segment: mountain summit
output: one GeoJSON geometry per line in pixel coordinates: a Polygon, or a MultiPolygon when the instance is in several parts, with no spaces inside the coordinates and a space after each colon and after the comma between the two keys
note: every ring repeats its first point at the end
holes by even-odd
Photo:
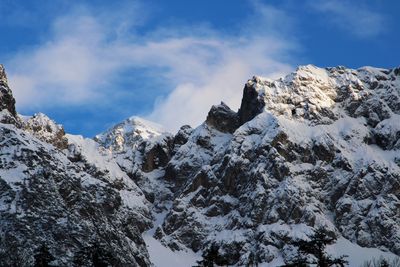
{"type": "Polygon", "coordinates": [[[269,262],[281,256],[286,263],[292,260],[290,241],[321,227],[330,231],[332,235],[346,239],[362,247],[377,247],[400,255],[399,181],[400,177],[400,69],[387,70],[367,67],[356,70],[340,67],[323,69],[310,65],[299,67],[296,71],[281,79],[273,80],[255,77],[247,82],[240,110],[236,113],[223,104],[212,108],[205,123],[193,131],[186,142],[172,156],[165,169],[164,179],[175,183],[173,204],[163,223],[157,230],[155,236],[173,249],[188,247],[196,251],[215,244],[219,246],[222,254],[231,264],[246,265],[254,254],[262,262],[269,262]]]}
{"type": "Polygon", "coordinates": [[[12,92],[8,85],[8,82],[6,73],[3,65],[0,64],[0,122],[11,123],[16,122],[16,117],[17,115],[15,107],[15,100],[12,94],[12,92]]]}
{"type": "Polygon", "coordinates": [[[244,266],[257,262],[266,266],[275,266],[293,262],[296,256],[294,241],[308,238],[316,229],[325,229],[329,236],[337,238],[338,243],[329,248],[349,255],[350,266],[359,265],[359,255],[400,256],[400,68],[386,69],[367,67],[354,70],[343,67],[323,68],[308,65],[297,68],[293,73],[276,80],[254,77],[245,84],[240,109],[236,112],[223,103],[211,107],[205,122],[198,127],[182,126],[176,135],[165,132],[160,126],[137,117],[129,118],[92,139],[66,134],[63,128],[43,114],[25,117],[15,113],[15,103],[2,66],[0,73],[0,107],[1,113],[0,134],[0,257],[5,265],[32,266],[39,258],[59,266],[94,266],[94,261],[113,266],[151,266],[152,262],[166,262],[160,255],[175,257],[189,251],[200,253],[216,248],[220,258],[229,265],[244,266]]]}
{"type": "Polygon", "coordinates": [[[15,104],[15,100],[10,89],[8,85],[8,82],[4,67],[3,65],[0,65],[0,110],[6,110],[12,114],[12,115],[16,115],[15,104]]]}

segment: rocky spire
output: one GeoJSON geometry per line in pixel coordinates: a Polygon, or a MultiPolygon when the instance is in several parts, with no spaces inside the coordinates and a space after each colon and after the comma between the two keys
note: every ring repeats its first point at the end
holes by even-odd
{"type": "Polygon", "coordinates": [[[264,110],[265,102],[261,93],[257,91],[256,85],[260,78],[254,77],[245,84],[243,91],[243,95],[241,105],[237,113],[233,111],[223,102],[219,105],[214,105],[209,112],[206,121],[207,124],[213,127],[222,132],[228,133],[226,132],[232,133],[238,128],[245,123],[251,120],[260,113],[264,110]]]}
{"type": "Polygon", "coordinates": [[[252,119],[256,116],[262,112],[265,105],[265,103],[259,92],[257,90],[253,85],[253,84],[258,82],[257,77],[253,77],[253,79],[248,81],[245,86],[243,90],[243,95],[241,105],[238,113],[240,124],[241,125],[252,119]]]}
{"type": "Polygon", "coordinates": [[[8,85],[7,76],[3,65],[0,64],[0,111],[5,109],[9,111],[14,117],[16,116],[15,101],[14,96],[13,98],[12,92],[8,85]]]}
{"type": "Polygon", "coordinates": [[[222,101],[220,105],[213,105],[207,116],[206,123],[214,127],[218,130],[222,132],[227,132],[232,133],[240,126],[239,123],[239,119],[237,113],[233,111],[223,102],[222,101]]]}

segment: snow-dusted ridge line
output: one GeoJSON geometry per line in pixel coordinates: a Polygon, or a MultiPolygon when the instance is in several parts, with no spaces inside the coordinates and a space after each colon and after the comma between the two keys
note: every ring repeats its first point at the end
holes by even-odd
{"type": "Polygon", "coordinates": [[[0,235],[0,255],[9,264],[17,261],[1,251],[18,251],[25,265],[31,265],[40,245],[45,244],[59,265],[69,265],[78,258],[88,265],[93,251],[116,257],[108,259],[111,265],[150,266],[152,261],[158,267],[169,265],[184,266],[194,263],[211,244],[217,244],[221,255],[233,266],[247,265],[253,254],[261,266],[272,266],[292,261],[295,251],[289,241],[304,237],[321,225],[338,238],[338,242],[327,250],[336,255],[349,254],[352,266],[363,262],[359,254],[380,255],[390,258],[400,254],[400,190],[400,68],[384,69],[365,67],[355,70],[343,67],[323,68],[307,65],[280,79],[272,80],[256,76],[245,84],[241,109],[237,113],[222,103],[211,109],[204,123],[194,129],[184,125],[175,136],[165,132],[160,126],[137,117],[131,117],[91,139],[65,134],[63,128],[43,114],[25,117],[13,113],[14,101],[5,79],[0,77],[0,214],[0,232],[10,235],[0,235]],[[181,257],[175,262],[171,257],[181,257]]]}
{"type": "Polygon", "coordinates": [[[291,231],[283,233],[269,226],[277,222],[282,225],[303,223],[312,229],[322,225],[338,236],[342,235],[355,243],[400,253],[400,237],[398,232],[400,220],[396,204],[400,196],[396,187],[400,180],[400,134],[395,121],[400,113],[400,69],[385,70],[365,67],[355,70],[340,67],[323,69],[312,66],[303,66],[293,73],[275,81],[258,77],[249,80],[244,89],[244,96],[238,118],[223,105],[215,106],[208,121],[193,131],[187,142],[176,151],[166,168],[166,177],[175,181],[180,188],[163,225],[156,230],[156,237],[174,249],[190,247],[196,251],[215,242],[221,246],[221,253],[238,265],[245,265],[251,252],[260,254],[261,261],[272,262],[278,257],[290,262],[289,245],[281,245],[286,233],[293,238],[291,231]],[[243,124],[231,133],[214,133],[230,129],[218,125],[236,122],[243,124]],[[225,145],[217,146],[215,136],[226,134],[225,145]],[[223,229],[227,238],[214,238],[223,229]],[[230,239],[235,232],[242,232],[240,238],[230,239]],[[226,202],[227,196],[235,201],[226,202]]]}

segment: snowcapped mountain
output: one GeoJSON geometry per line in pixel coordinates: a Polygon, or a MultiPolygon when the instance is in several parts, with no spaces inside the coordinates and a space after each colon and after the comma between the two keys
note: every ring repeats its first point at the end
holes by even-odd
{"type": "Polygon", "coordinates": [[[107,157],[95,141],[76,136],[65,136],[62,128],[41,113],[29,118],[18,116],[14,109],[14,100],[4,77],[4,71],[1,66],[1,91],[0,100],[3,117],[0,130],[0,266],[33,266],[38,257],[52,260],[52,264],[58,266],[90,266],[94,257],[102,257],[113,266],[150,266],[150,261],[141,233],[151,226],[150,205],[137,185],[120,169],[111,156],[107,157]]]}
{"type": "Polygon", "coordinates": [[[146,120],[139,117],[134,116],[114,126],[105,132],[96,136],[94,139],[110,150],[114,153],[118,153],[130,150],[136,150],[138,143],[143,140],[147,140],[155,137],[161,135],[164,131],[161,126],[154,123],[146,120]]]}
{"type": "MultiPolygon", "coordinates": [[[[370,254],[383,253],[388,256],[400,255],[400,68],[384,69],[366,67],[355,70],[342,67],[319,68],[307,65],[276,81],[255,76],[245,84],[240,110],[234,112],[224,103],[212,107],[204,123],[196,128],[184,125],[176,135],[165,132],[160,126],[137,117],[130,118],[91,139],[65,134],[64,129],[43,114],[25,117],[15,113],[15,101],[8,87],[4,69],[0,68],[0,140],[0,196],[1,228],[0,257],[6,264],[31,265],[44,245],[59,266],[91,266],[94,255],[104,255],[103,261],[115,266],[150,266],[151,262],[161,263],[153,248],[183,257],[189,251],[200,253],[214,244],[219,246],[221,255],[232,265],[243,266],[255,259],[266,266],[275,266],[293,260],[294,248],[289,241],[305,237],[321,226],[341,241],[330,250],[344,251],[340,246],[349,248],[350,261],[369,247],[370,254]]],[[[188,266],[186,261],[174,265],[188,266]]]]}
{"type": "Polygon", "coordinates": [[[165,178],[174,181],[178,187],[172,208],[156,232],[156,237],[173,249],[188,247],[197,251],[215,242],[221,246],[223,255],[233,264],[245,265],[249,261],[248,256],[256,254],[261,262],[270,262],[279,255],[285,260],[290,260],[292,248],[287,241],[301,236],[320,226],[361,246],[376,247],[399,254],[400,234],[399,183],[400,175],[399,126],[400,82],[399,69],[389,70],[370,68],[351,70],[342,67],[323,69],[305,65],[284,78],[273,81],[256,76],[246,84],[241,107],[238,113],[231,111],[223,104],[212,108],[205,123],[192,132],[188,140],[171,159],[166,168],[165,178]]]}

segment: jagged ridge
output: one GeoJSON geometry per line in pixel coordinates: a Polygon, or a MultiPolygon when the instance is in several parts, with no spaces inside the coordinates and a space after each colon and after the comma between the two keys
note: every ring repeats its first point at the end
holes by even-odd
{"type": "MultiPolygon", "coordinates": [[[[240,109],[236,113],[223,103],[212,107],[205,122],[195,129],[184,125],[176,135],[165,133],[160,127],[134,116],[95,137],[95,141],[65,134],[64,129],[41,113],[27,119],[16,114],[14,100],[6,82],[6,78],[2,78],[1,104],[3,140],[1,164],[2,226],[2,246],[6,251],[23,247],[18,260],[4,255],[8,263],[19,263],[29,265],[33,262],[32,255],[41,243],[45,243],[57,258],[57,265],[69,265],[86,247],[84,261],[88,264],[93,242],[99,242],[101,248],[115,255],[115,263],[148,266],[150,262],[141,234],[150,227],[150,207],[155,214],[167,214],[153,236],[174,250],[186,249],[203,250],[214,243],[221,245],[220,253],[232,264],[245,265],[254,254],[259,262],[274,262],[278,257],[289,263],[295,252],[289,241],[303,237],[317,227],[323,226],[334,235],[343,237],[362,246],[375,247],[400,255],[400,216],[399,212],[400,154],[400,68],[382,69],[367,67],[356,70],[339,67],[322,69],[310,65],[300,67],[292,74],[277,80],[255,77],[246,83],[240,109]],[[70,251],[68,256],[62,256],[61,249],[70,251]],[[68,184],[77,185],[79,190],[71,189],[68,184]],[[59,222],[52,228],[45,227],[50,223],[59,222]],[[65,236],[66,232],[72,237],[64,242],[65,236]],[[84,214],[92,214],[89,221],[84,214]]],[[[1,77],[5,77],[3,67],[1,77]]]]}
{"type": "MultiPolygon", "coordinates": [[[[165,168],[161,168],[158,179],[168,181],[171,192],[169,199],[173,204],[161,227],[157,229],[155,236],[173,249],[191,248],[195,251],[201,250],[213,243],[221,244],[224,255],[229,259],[231,264],[246,264],[250,253],[256,253],[259,260],[269,262],[279,256],[290,262],[293,249],[287,241],[321,226],[362,246],[377,247],[400,254],[399,211],[398,207],[399,161],[399,69],[386,70],[367,67],[353,70],[342,67],[321,69],[313,66],[300,67],[293,73],[276,81],[255,77],[246,84],[241,107],[236,114],[224,104],[212,107],[205,123],[194,130],[186,137],[187,142],[177,148],[169,149],[171,158],[165,168]]],[[[133,172],[142,180],[148,179],[145,171],[139,168],[133,172]]]]}

